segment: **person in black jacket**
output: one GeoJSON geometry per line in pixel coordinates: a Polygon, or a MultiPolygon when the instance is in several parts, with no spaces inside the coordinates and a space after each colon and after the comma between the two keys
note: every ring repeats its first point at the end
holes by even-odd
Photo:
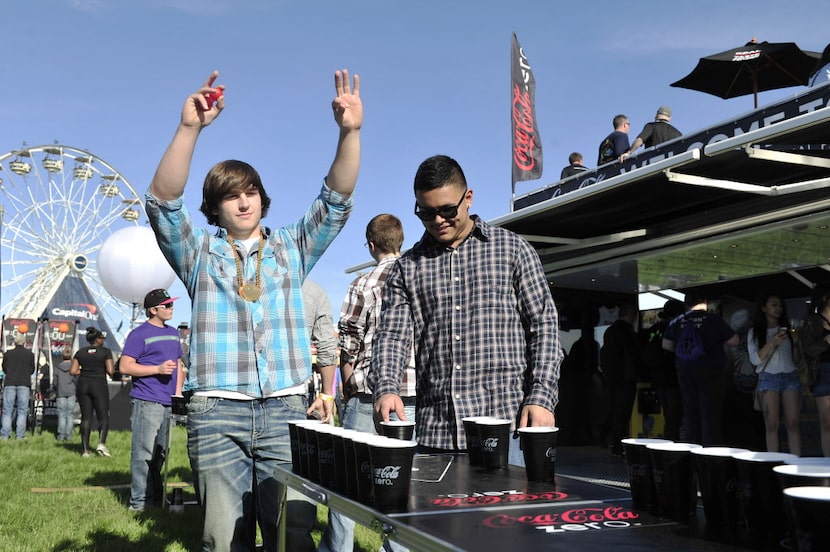
{"type": "Polygon", "coordinates": [[[678,384],[674,353],[663,349],[662,344],[663,334],[671,321],[685,312],[684,302],[670,298],[658,315],[660,319],[646,331],[643,358],[647,366],[652,386],[657,392],[664,416],[664,426],[663,437],[677,442],[680,438],[680,431],[683,413],[682,399],[678,384]]]}
{"type": "Polygon", "coordinates": [[[639,312],[633,305],[624,304],[619,307],[618,319],[605,331],[600,355],[601,365],[610,397],[610,438],[612,455],[618,457],[624,456],[621,440],[629,436],[629,423],[635,399],[637,376],[642,366],[640,341],[635,330],[637,324],[639,312]]]}
{"type": "Polygon", "coordinates": [[[577,152],[574,152],[569,155],[569,165],[563,168],[560,175],[560,179],[564,179],[574,175],[579,174],[588,170],[588,168],[583,165],[583,157],[581,153],[577,152]]]}
{"type": "Polygon", "coordinates": [[[12,412],[16,405],[17,409],[16,426],[16,439],[25,439],[26,425],[31,388],[31,377],[35,368],[34,354],[25,347],[25,335],[17,334],[14,338],[15,347],[4,353],[2,365],[5,376],[3,393],[2,420],[0,424],[0,439],[8,441],[12,430],[12,412]]]}

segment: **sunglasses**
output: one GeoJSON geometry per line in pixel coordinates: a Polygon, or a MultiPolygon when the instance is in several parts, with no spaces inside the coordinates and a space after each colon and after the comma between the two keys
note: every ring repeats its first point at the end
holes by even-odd
{"type": "Polygon", "coordinates": [[[168,303],[170,304],[160,304],[155,307],[156,308],[172,309],[174,308],[174,304],[172,303],[168,303]]]}
{"type": "Polygon", "coordinates": [[[445,206],[434,209],[420,207],[416,201],[415,206],[414,213],[421,221],[428,222],[433,221],[435,217],[440,215],[444,219],[452,219],[456,217],[459,209],[466,196],[466,188],[457,204],[454,206],[445,206]]]}

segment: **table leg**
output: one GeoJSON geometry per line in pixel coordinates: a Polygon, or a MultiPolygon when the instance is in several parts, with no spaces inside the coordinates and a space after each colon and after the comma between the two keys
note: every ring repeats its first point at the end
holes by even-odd
{"type": "Polygon", "coordinates": [[[172,442],[172,431],[175,424],[174,415],[169,413],[166,417],[167,431],[164,454],[164,462],[162,470],[162,480],[163,502],[165,507],[169,509],[172,501],[168,499],[167,486],[169,459],[169,454],[172,442]]]}
{"type": "Polygon", "coordinates": [[[285,484],[279,483],[279,514],[277,531],[278,548],[278,552],[286,552],[287,528],[287,487],[285,484]]]}

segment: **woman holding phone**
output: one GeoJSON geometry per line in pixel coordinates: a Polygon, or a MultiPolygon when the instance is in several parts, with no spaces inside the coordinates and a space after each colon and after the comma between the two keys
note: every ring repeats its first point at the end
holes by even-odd
{"type": "Polygon", "coordinates": [[[761,397],[762,411],[765,427],[766,449],[771,452],[779,452],[779,428],[783,409],[783,423],[786,429],[789,452],[799,456],[801,452],[801,438],[799,428],[800,404],[800,383],[797,368],[793,355],[798,344],[794,333],[790,331],[790,325],[785,303],[779,295],[770,293],[763,296],[756,306],[753,327],[749,330],[747,338],[749,356],[759,376],[757,390],[761,397]]]}

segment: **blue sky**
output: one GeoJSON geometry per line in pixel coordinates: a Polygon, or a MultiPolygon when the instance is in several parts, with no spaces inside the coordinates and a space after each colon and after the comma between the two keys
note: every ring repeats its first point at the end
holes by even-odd
{"type": "MultiPolygon", "coordinates": [[[[545,162],[542,180],[516,184],[520,194],[557,180],[571,150],[581,151],[592,167],[599,141],[610,131],[613,115],[625,112],[632,121],[632,138],[663,103],[672,107],[676,127],[687,133],[752,109],[751,95],[729,100],[668,86],[693,69],[699,57],[741,45],[750,39],[795,42],[804,49],[821,51],[829,40],[826,0],[789,1],[595,2],[435,0],[355,0],[346,3],[323,0],[13,0],[5,4],[0,44],[5,58],[0,86],[0,152],[56,142],[87,150],[114,166],[142,195],[175,129],[183,101],[216,68],[226,89],[226,111],[200,138],[185,199],[197,218],[203,176],[214,163],[232,157],[255,165],[274,201],[265,223],[272,228],[297,219],[316,194],[333,156],[337,133],[329,105],[333,94],[333,71],[345,67],[360,74],[365,113],[362,166],[351,221],[310,275],[327,290],[336,316],[351,278],[344,270],[371,259],[363,245],[365,224],[377,213],[390,212],[404,220],[407,248],[421,236],[423,228],[413,214],[412,177],[421,160],[439,152],[459,159],[474,193],[473,211],[488,220],[510,211],[510,38],[515,31],[532,66],[537,83],[536,106],[545,162]]],[[[760,106],[801,90],[792,88],[759,94],[760,106]]],[[[180,307],[174,322],[190,319],[180,307]]],[[[184,287],[177,283],[171,291],[182,296],[184,287]]]]}

